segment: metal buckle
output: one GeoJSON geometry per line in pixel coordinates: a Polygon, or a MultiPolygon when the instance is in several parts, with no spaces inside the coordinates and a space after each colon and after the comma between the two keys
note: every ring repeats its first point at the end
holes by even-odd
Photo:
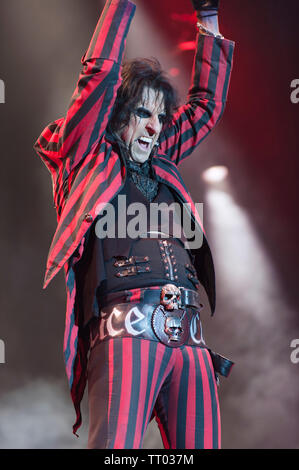
{"type": "Polygon", "coordinates": [[[115,274],[118,277],[123,277],[136,275],[140,273],[146,273],[151,271],[151,270],[149,266],[138,266],[134,265],[134,266],[127,267],[127,268],[120,271],[115,274]]]}
{"type": "Polygon", "coordinates": [[[184,308],[188,306],[191,306],[201,310],[203,307],[199,300],[199,294],[196,292],[190,290],[183,287],[178,287],[173,284],[166,284],[161,288],[160,302],[165,308],[167,310],[175,309],[180,308],[184,308]]]}
{"type": "Polygon", "coordinates": [[[190,326],[189,322],[188,317],[185,310],[181,309],[177,309],[170,311],[166,311],[163,305],[159,305],[153,312],[151,322],[153,330],[158,339],[164,344],[171,347],[179,347],[186,343],[189,338],[190,326]]]}
{"type": "Polygon", "coordinates": [[[166,284],[161,289],[160,300],[160,304],[154,311],[152,317],[152,327],[155,334],[163,344],[173,347],[178,347],[186,343],[189,337],[190,327],[188,318],[185,310],[181,308],[181,292],[180,288],[173,284],[166,284]]]}
{"type": "Polygon", "coordinates": [[[149,261],[149,256],[139,257],[141,256],[132,256],[128,258],[124,257],[121,257],[117,258],[115,262],[112,264],[116,267],[130,266],[133,265],[140,263],[145,263],[149,261]]]}
{"type": "Polygon", "coordinates": [[[166,310],[170,310],[177,309],[181,306],[181,292],[180,288],[173,284],[167,284],[162,287],[160,297],[160,304],[165,307],[166,310]]]}

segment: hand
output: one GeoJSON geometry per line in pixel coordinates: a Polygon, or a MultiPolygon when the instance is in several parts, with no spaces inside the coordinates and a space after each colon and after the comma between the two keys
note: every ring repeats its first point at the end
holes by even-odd
{"type": "Polygon", "coordinates": [[[193,8],[197,11],[210,10],[214,10],[218,11],[219,5],[219,0],[191,0],[193,5],[193,8]]]}
{"type": "Polygon", "coordinates": [[[203,28],[199,29],[200,34],[207,34],[207,30],[217,36],[221,36],[219,30],[218,18],[218,14],[219,0],[191,0],[194,8],[196,11],[196,15],[198,20],[198,24],[200,24],[203,28]]]}

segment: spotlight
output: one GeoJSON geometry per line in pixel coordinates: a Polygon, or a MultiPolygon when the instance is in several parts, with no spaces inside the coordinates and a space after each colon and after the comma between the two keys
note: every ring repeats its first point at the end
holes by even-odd
{"type": "Polygon", "coordinates": [[[222,166],[218,165],[220,166],[214,166],[207,169],[202,173],[202,177],[204,181],[210,184],[220,183],[221,182],[225,180],[228,174],[228,169],[226,166],[222,166]]]}
{"type": "Polygon", "coordinates": [[[173,77],[177,77],[180,73],[180,69],[176,67],[172,67],[169,71],[168,73],[173,77]]]}
{"type": "Polygon", "coordinates": [[[195,41],[183,41],[185,42],[180,42],[178,45],[178,49],[181,51],[186,51],[195,50],[195,41]]]}

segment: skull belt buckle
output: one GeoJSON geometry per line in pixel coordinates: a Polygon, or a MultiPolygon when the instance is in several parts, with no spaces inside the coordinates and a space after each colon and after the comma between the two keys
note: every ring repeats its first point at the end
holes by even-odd
{"type": "Polygon", "coordinates": [[[166,284],[161,291],[160,304],[154,311],[152,317],[152,327],[155,334],[162,343],[171,347],[178,347],[186,343],[189,337],[190,326],[188,318],[184,309],[180,308],[180,297],[181,293],[179,288],[172,284],[166,284]]]}

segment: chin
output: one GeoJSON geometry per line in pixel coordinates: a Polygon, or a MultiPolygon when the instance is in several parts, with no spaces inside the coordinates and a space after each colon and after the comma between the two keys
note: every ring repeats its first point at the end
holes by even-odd
{"type": "Polygon", "coordinates": [[[136,162],[137,163],[141,163],[141,164],[148,160],[148,159],[150,155],[136,155],[132,154],[134,155],[130,155],[130,159],[136,162]]]}

